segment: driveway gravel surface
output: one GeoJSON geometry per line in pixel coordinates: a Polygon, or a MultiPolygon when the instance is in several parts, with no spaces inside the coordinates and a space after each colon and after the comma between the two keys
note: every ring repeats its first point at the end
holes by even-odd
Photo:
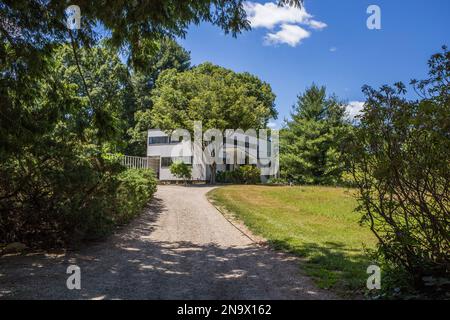
{"type": "Polygon", "coordinates": [[[294,257],[255,243],[229,222],[206,198],[205,194],[213,188],[206,186],[184,186],[161,185],[145,212],[129,225],[121,229],[104,241],[88,245],[76,251],[6,255],[0,258],[0,299],[331,299],[335,298],[332,293],[317,289],[309,278],[301,273],[299,260],[294,257]],[[70,290],[66,288],[67,267],[74,264],[81,268],[81,290],[70,290]]]}

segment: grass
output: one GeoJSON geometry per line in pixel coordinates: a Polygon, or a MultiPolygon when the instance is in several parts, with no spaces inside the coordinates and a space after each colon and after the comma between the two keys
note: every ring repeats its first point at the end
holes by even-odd
{"type": "Polygon", "coordinates": [[[322,288],[333,288],[337,291],[346,294],[354,294],[364,291],[367,277],[366,270],[370,262],[365,253],[365,248],[373,248],[377,242],[368,228],[359,225],[360,214],[354,212],[356,202],[352,195],[353,190],[342,188],[311,186],[291,187],[263,186],[249,186],[237,185],[224,187],[213,190],[207,195],[215,205],[222,207],[245,223],[251,231],[267,239],[272,246],[295,254],[304,258],[302,269],[315,280],[318,286],[322,288]]]}

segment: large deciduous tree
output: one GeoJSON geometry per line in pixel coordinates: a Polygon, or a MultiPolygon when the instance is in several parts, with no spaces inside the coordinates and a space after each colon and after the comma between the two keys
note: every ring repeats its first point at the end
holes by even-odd
{"type": "MultiPolygon", "coordinates": [[[[37,94],[39,80],[50,76],[48,63],[53,47],[62,43],[73,42],[75,56],[78,47],[91,48],[99,38],[107,39],[109,44],[125,53],[135,68],[145,68],[148,48],[153,46],[157,50],[157,40],[167,37],[184,36],[189,25],[205,21],[217,25],[227,33],[236,34],[251,27],[247,20],[242,0],[205,0],[195,1],[173,0],[138,1],[130,2],[115,0],[105,2],[90,0],[81,1],[77,3],[81,10],[81,29],[72,32],[66,27],[67,7],[72,4],[67,1],[5,0],[0,2],[0,95],[1,111],[0,124],[2,128],[1,145],[7,147],[3,150],[19,150],[25,141],[31,142],[39,138],[38,131],[46,128],[46,124],[36,124],[33,109],[25,106],[34,100],[33,95],[37,94]],[[30,128],[35,134],[30,135],[30,128]]],[[[280,4],[299,5],[301,1],[291,0],[280,0],[280,4]]]]}
{"type": "MultiPolygon", "coordinates": [[[[136,106],[135,96],[131,93],[132,84],[121,79],[126,70],[119,64],[116,56],[93,49],[102,39],[111,48],[120,51],[129,61],[129,69],[147,71],[149,85],[153,84],[159,70],[146,69],[150,52],[158,52],[158,41],[169,37],[184,36],[189,25],[207,21],[234,35],[250,27],[245,14],[242,0],[205,0],[195,1],[173,0],[135,1],[112,0],[108,1],[81,0],[76,3],[81,8],[81,29],[69,30],[66,24],[66,9],[71,1],[3,0],[0,5],[0,241],[36,238],[36,234],[47,234],[59,226],[72,224],[72,230],[79,231],[109,218],[108,198],[116,193],[117,188],[110,184],[121,170],[104,159],[105,153],[117,144],[117,133],[122,130],[122,118],[130,123],[136,106]],[[70,44],[70,50],[55,56],[55,50],[65,44],[70,44]],[[84,214],[85,221],[69,219],[84,214]],[[125,110],[119,111],[121,100],[125,110]],[[23,228],[27,223],[34,228],[23,228]]],[[[299,3],[285,0],[281,3],[299,3]]]]}
{"type": "Polygon", "coordinates": [[[123,107],[130,81],[127,67],[120,60],[115,52],[103,46],[97,46],[90,49],[83,49],[78,52],[78,63],[83,72],[79,73],[72,50],[69,46],[65,45],[57,49],[53,57],[55,68],[55,75],[60,82],[73,89],[73,94],[79,100],[76,107],[61,114],[59,121],[64,121],[68,131],[79,134],[81,140],[99,144],[108,143],[112,151],[123,144],[122,138],[127,124],[126,108],[123,107]]]}
{"type": "MultiPolygon", "coordinates": [[[[178,72],[172,68],[163,72],[158,79],[152,94],[153,107],[151,117],[153,126],[167,131],[181,128],[193,131],[195,121],[201,121],[204,131],[215,128],[222,131],[226,129],[238,129],[246,130],[252,128],[256,129],[264,128],[270,118],[276,118],[277,114],[274,105],[275,96],[272,91],[270,85],[248,73],[237,73],[210,63],[206,63],[184,72],[178,72]]],[[[211,166],[211,182],[214,182],[215,172],[215,162],[211,166]]]]}
{"type": "Polygon", "coordinates": [[[181,72],[190,68],[190,54],[175,41],[169,38],[165,38],[156,42],[157,46],[156,51],[153,47],[147,48],[145,57],[146,63],[142,68],[138,68],[132,69],[131,75],[132,93],[133,101],[130,106],[133,111],[133,117],[128,123],[129,128],[126,140],[128,141],[127,152],[136,155],[141,155],[145,154],[145,143],[147,135],[147,131],[151,124],[151,118],[150,113],[152,108],[151,93],[158,77],[161,72],[168,69],[174,69],[181,72]]]}

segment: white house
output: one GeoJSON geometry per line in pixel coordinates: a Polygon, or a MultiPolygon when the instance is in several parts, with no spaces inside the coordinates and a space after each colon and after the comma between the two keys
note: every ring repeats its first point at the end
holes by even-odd
{"type": "MultiPolygon", "coordinates": [[[[170,165],[175,161],[181,160],[185,163],[192,165],[192,181],[209,181],[210,177],[210,167],[200,159],[194,163],[193,158],[192,144],[188,141],[172,141],[170,136],[158,129],[148,129],[147,152],[148,166],[153,169],[158,179],[162,181],[168,181],[179,180],[170,173],[170,165]]],[[[253,163],[261,169],[261,181],[264,182],[269,178],[277,175],[270,166],[271,157],[270,156],[270,142],[269,147],[268,155],[264,157],[260,157],[257,153],[258,147],[254,144],[248,141],[241,145],[236,142],[230,144],[224,137],[223,152],[223,164],[217,164],[217,172],[222,171],[231,171],[235,169],[238,164],[229,164],[232,157],[235,161],[238,154],[243,158],[246,164],[253,163]],[[254,152],[249,152],[252,145],[254,152]],[[262,164],[269,164],[268,166],[262,164]]],[[[234,137],[243,137],[238,132],[234,137]]]]}

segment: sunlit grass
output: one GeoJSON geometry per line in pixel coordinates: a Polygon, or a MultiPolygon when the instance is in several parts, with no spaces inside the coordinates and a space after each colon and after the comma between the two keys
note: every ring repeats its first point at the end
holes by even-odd
{"type": "Polygon", "coordinates": [[[224,208],[240,219],[255,233],[265,238],[276,248],[288,251],[303,257],[305,262],[302,268],[306,273],[314,278],[319,286],[323,288],[334,288],[344,292],[359,290],[365,287],[367,277],[366,270],[370,263],[364,252],[364,247],[373,248],[376,242],[369,229],[359,225],[360,214],[354,212],[356,205],[351,189],[313,186],[289,187],[261,186],[249,186],[237,185],[224,187],[212,190],[208,195],[215,204],[224,208]]]}

